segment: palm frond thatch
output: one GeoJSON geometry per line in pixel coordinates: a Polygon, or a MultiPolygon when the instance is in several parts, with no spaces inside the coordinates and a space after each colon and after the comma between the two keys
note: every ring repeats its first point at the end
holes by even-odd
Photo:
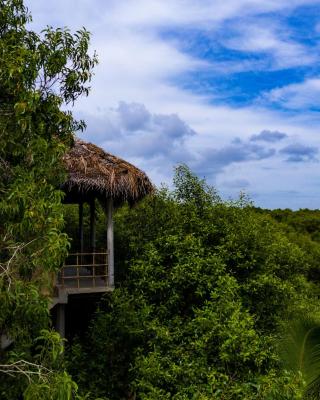
{"type": "Polygon", "coordinates": [[[67,181],[62,185],[62,189],[66,192],[67,201],[73,202],[82,199],[93,197],[97,197],[102,201],[107,198],[113,198],[116,205],[127,201],[132,204],[138,201],[148,194],[153,192],[154,188],[151,182],[145,173],[126,161],[106,152],[96,145],[76,139],[74,145],[69,152],[65,155],[63,159],[68,175],[67,181]]]}

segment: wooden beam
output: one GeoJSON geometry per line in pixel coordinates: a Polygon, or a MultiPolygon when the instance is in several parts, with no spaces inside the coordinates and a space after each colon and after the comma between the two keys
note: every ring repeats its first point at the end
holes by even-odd
{"type": "Polygon", "coordinates": [[[113,201],[112,199],[108,199],[107,208],[107,239],[108,261],[108,283],[110,287],[114,287],[114,241],[113,220],[113,201]]]}
{"type": "Polygon", "coordinates": [[[79,204],[79,234],[80,248],[80,252],[83,252],[84,248],[83,243],[84,236],[83,231],[83,203],[82,200],[79,204]]]}
{"type": "Polygon", "coordinates": [[[95,211],[95,199],[93,198],[90,202],[90,237],[91,247],[92,251],[95,251],[96,243],[96,230],[95,211]]]}

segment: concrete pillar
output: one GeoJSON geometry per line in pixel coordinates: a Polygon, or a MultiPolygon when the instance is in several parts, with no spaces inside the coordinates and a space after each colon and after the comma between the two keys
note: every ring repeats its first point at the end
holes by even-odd
{"type": "Polygon", "coordinates": [[[113,219],[113,201],[112,199],[108,199],[107,208],[107,239],[108,261],[108,283],[110,287],[114,287],[114,240],[113,219]]]}
{"type": "Polygon", "coordinates": [[[84,248],[83,241],[84,237],[83,230],[83,203],[84,202],[80,201],[79,206],[79,232],[80,248],[80,252],[82,253],[84,248]]]}
{"type": "Polygon", "coordinates": [[[93,198],[90,202],[90,234],[91,250],[94,251],[95,251],[96,236],[96,230],[95,211],[95,199],[93,198]]]}
{"type": "Polygon", "coordinates": [[[62,338],[65,338],[65,304],[57,304],[57,318],[56,329],[59,333],[62,338]]]}

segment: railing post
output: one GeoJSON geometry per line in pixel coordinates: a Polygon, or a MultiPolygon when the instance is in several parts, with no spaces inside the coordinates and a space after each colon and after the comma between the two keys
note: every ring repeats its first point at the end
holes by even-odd
{"type": "Polygon", "coordinates": [[[110,199],[108,199],[107,208],[107,239],[108,261],[108,283],[110,287],[114,287],[114,241],[113,220],[113,201],[110,197],[110,199]]]}

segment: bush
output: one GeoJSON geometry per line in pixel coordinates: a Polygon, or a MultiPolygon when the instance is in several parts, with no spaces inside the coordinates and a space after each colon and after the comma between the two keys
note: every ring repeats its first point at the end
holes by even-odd
{"type": "Polygon", "coordinates": [[[282,320],[310,311],[319,302],[313,295],[313,285],[307,281],[309,267],[302,249],[291,241],[270,217],[259,214],[242,198],[237,202],[222,202],[216,193],[183,166],[178,168],[173,192],[163,189],[133,209],[125,207],[118,212],[115,223],[119,258],[127,270],[127,278],[116,291],[107,297],[96,314],[85,343],[74,345],[71,372],[79,378],[80,385],[88,386],[93,395],[117,399],[124,398],[153,399],[289,399],[289,393],[298,392],[300,381],[296,375],[281,371],[276,349],[278,327],[282,320]],[[82,365],[80,374],[74,365],[82,365]]]}

